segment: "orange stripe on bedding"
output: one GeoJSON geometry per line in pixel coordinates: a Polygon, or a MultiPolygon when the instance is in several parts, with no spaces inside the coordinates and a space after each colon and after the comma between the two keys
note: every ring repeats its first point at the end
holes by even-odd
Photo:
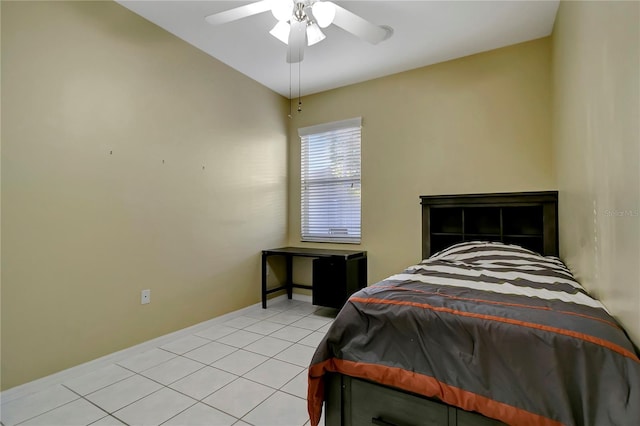
{"type": "Polygon", "coordinates": [[[621,327],[616,323],[603,319],[584,314],[567,311],[555,310],[548,307],[535,306],[515,303],[502,302],[483,299],[468,298],[423,290],[389,285],[377,285],[372,288],[379,288],[396,290],[416,292],[424,294],[435,295],[447,298],[458,300],[468,301],[498,305],[503,306],[510,306],[519,307],[537,310],[541,310],[554,312],[562,314],[576,316],[601,322],[617,329],[621,331],[621,327]]]}
{"type": "Polygon", "coordinates": [[[372,298],[352,297],[348,301],[355,302],[377,304],[399,305],[410,306],[440,312],[444,312],[456,315],[493,321],[551,332],[568,336],[579,339],[604,347],[624,356],[640,364],[640,359],[633,353],[627,349],[606,340],[585,334],[569,330],[507,318],[461,311],[443,307],[437,307],[427,304],[405,301],[388,300],[372,298]]]}
{"type": "Polygon", "coordinates": [[[447,404],[461,408],[468,411],[475,411],[493,419],[497,419],[509,424],[533,424],[541,426],[561,426],[560,422],[527,411],[441,382],[430,376],[422,375],[395,367],[331,358],[318,364],[312,365],[309,370],[308,407],[312,425],[317,426],[320,420],[321,409],[324,396],[324,381],[323,377],[325,372],[333,372],[342,373],[349,376],[368,380],[428,397],[435,397],[447,404]]]}

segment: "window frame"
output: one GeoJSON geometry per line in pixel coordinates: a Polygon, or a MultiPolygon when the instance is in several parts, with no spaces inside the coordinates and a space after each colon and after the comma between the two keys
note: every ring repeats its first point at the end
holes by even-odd
{"type": "MultiPolygon", "coordinates": [[[[300,237],[302,242],[316,242],[346,244],[360,244],[362,239],[362,163],[361,159],[362,139],[362,117],[355,117],[350,119],[325,123],[298,129],[298,134],[300,138],[300,197],[300,220],[300,237]],[[315,180],[309,177],[309,165],[310,161],[309,145],[314,137],[320,138],[315,143],[321,142],[324,138],[329,144],[336,144],[338,138],[350,144],[345,151],[340,154],[335,154],[339,157],[328,164],[332,169],[345,170],[345,174],[355,173],[349,176],[338,176],[334,178],[327,178],[326,171],[323,178],[315,180]],[[313,197],[309,197],[309,185],[316,187],[316,191],[326,191],[337,197],[341,198],[340,205],[334,209],[326,207],[327,212],[334,211],[338,217],[332,228],[329,224],[326,232],[318,232],[318,220],[310,219],[309,210],[309,204],[314,202],[313,197]],[[357,203],[353,200],[349,190],[345,191],[338,187],[345,184],[355,186],[357,194],[357,203]],[[356,151],[349,152],[349,148],[356,151]],[[336,231],[333,235],[331,229],[336,231]]],[[[321,158],[316,162],[323,162],[321,158]]]]}

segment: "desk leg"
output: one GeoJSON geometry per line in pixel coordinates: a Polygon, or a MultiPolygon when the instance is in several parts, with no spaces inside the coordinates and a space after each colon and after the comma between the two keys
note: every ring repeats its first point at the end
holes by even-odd
{"type": "Polygon", "coordinates": [[[293,260],[293,256],[286,256],[286,272],[287,280],[286,284],[287,292],[288,299],[292,299],[293,279],[293,265],[292,267],[293,260]]]}
{"type": "Polygon", "coordinates": [[[262,255],[262,259],[261,263],[262,265],[261,272],[262,278],[261,276],[262,288],[262,308],[266,310],[267,304],[267,257],[268,256],[263,253],[262,255]]]}

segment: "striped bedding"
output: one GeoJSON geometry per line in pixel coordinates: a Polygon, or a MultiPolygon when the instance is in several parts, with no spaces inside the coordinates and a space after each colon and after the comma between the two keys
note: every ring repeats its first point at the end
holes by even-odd
{"type": "Polygon", "coordinates": [[[627,336],[601,303],[589,296],[559,259],[542,256],[518,246],[484,242],[467,242],[452,246],[398,274],[354,294],[342,309],[313,357],[309,371],[308,406],[312,426],[319,423],[324,395],[324,373],[336,372],[438,399],[448,404],[514,425],[640,425],[640,360],[627,336]]]}

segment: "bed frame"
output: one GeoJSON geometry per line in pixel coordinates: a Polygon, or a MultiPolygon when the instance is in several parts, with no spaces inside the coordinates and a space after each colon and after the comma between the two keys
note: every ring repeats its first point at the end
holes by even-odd
{"type": "MultiPolygon", "coordinates": [[[[517,244],[545,255],[558,255],[557,191],[435,196],[421,196],[422,214],[422,259],[427,257],[453,244],[464,241],[486,240],[517,244]]],[[[330,426],[356,426],[367,425],[390,426],[493,426],[505,424],[476,413],[466,411],[429,398],[341,374],[328,374],[325,389],[325,425],[330,426]]]]}
{"type": "Polygon", "coordinates": [[[422,212],[422,253],[423,259],[449,246],[459,242],[478,240],[503,242],[509,244],[516,244],[547,256],[558,256],[557,190],[545,192],[529,192],[436,196],[421,196],[422,212]]]}

